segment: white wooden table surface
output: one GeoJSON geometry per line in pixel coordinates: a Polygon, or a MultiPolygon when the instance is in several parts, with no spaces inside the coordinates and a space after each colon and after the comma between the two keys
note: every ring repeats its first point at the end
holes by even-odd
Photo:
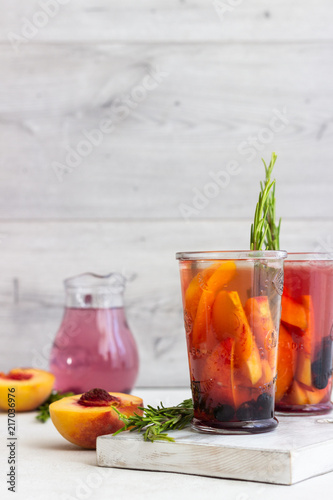
{"type": "MultiPolygon", "coordinates": [[[[7,491],[6,476],[8,471],[6,442],[7,434],[7,414],[0,413],[0,434],[1,438],[0,463],[0,499],[50,500],[97,499],[101,500],[111,498],[136,500],[141,499],[203,499],[209,494],[209,498],[217,498],[243,500],[279,499],[283,496],[285,500],[299,498],[312,500],[324,493],[328,499],[333,489],[333,472],[289,486],[272,485],[243,481],[228,480],[173,473],[152,472],[110,468],[101,468],[96,466],[96,452],[91,450],[83,450],[65,441],[56,430],[51,421],[43,425],[35,420],[35,412],[17,414],[17,469],[16,494],[7,491]]],[[[145,404],[157,405],[161,400],[167,405],[176,404],[190,395],[187,389],[154,389],[138,389],[132,392],[144,398],[145,404]]]]}

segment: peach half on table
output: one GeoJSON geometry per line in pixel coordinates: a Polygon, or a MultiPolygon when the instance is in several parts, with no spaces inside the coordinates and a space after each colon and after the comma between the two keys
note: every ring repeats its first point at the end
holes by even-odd
{"type": "Polygon", "coordinates": [[[54,375],[47,371],[31,368],[16,368],[11,370],[8,374],[0,373],[0,409],[6,411],[13,408],[16,412],[21,412],[34,410],[46,400],[50,395],[52,391],[55,379],[54,375]]]}
{"type": "Polygon", "coordinates": [[[135,414],[142,415],[143,400],[136,396],[120,393],[110,393],[102,389],[93,389],[82,395],[76,395],[67,397],[53,403],[49,407],[51,419],[56,428],[62,436],[70,442],[81,447],[91,449],[96,449],[96,438],[101,435],[112,434],[121,428],[125,425],[123,421],[119,419],[118,415],[114,408],[127,417],[131,416],[135,414]]]}

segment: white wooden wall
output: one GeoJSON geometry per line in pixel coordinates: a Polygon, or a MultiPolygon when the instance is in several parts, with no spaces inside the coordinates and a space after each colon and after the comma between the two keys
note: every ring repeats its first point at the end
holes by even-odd
{"type": "Polygon", "coordinates": [[[0,255],[0,325],[1,371],[19,365],[47,366],[48,353],[62,315],[63,278],[87,271],[102,273],[117,271],[136,276],[128,285],[126,296],[128,319],[140,348],[141,368],[138,385],[188,385],[188,377],[176,251],[185,250],[248,248],[250,224],[263,171],[259,157],[269,158],[273,149],[279,154],[276,167],[278,211],[283,218],[281,246],[289,251],[333,250],[332,180],[333,92],[333,3],[329,0],[243,0],[157,0],[0,0],[0,255]],[[192,204],[199,192],[215,194],[200,209],[192,204]],[[216,174],[224,181],[222,187],[211,186],[216,174]],[[194,212],[185,220],[182,203],[194,212]],[[73,158],[73,150],[83,153],[73,158]],[[87,134],[96,145],[87,142],[87,134]]]}

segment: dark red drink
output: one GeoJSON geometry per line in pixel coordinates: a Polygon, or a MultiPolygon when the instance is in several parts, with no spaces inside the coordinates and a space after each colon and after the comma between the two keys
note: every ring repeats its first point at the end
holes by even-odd
{"type": "Polygon", "coordinates": [[[332,409],[331,398],[332,383],[333,321],[333,262],[327,254],[289,254],[284,267],[285,276],[282,303],[281,323],[279,343],[277,387],[275,410],[290,413],[326,413],[332,409]]]}

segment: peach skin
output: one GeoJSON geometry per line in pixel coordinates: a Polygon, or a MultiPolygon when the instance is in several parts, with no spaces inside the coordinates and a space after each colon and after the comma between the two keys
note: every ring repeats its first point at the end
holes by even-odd
{"type": "Polygon", "coordinates": [[[50,405],[50,415],[53,423],[61,435],[70,442],[78,446],[85,448],[92,449],[96,449],[96,440],[99,435],[112,434],[125,425],[119,418],[113,406],[121,413],[128,417],[135,414],[142,415],[143,411],[138,408],[143,406],[143,402],[141,398],[131,395],[119,393],[109,393],[102,389],[94,389],[84,394],[67,397],[55,402],[50,405]]]}

